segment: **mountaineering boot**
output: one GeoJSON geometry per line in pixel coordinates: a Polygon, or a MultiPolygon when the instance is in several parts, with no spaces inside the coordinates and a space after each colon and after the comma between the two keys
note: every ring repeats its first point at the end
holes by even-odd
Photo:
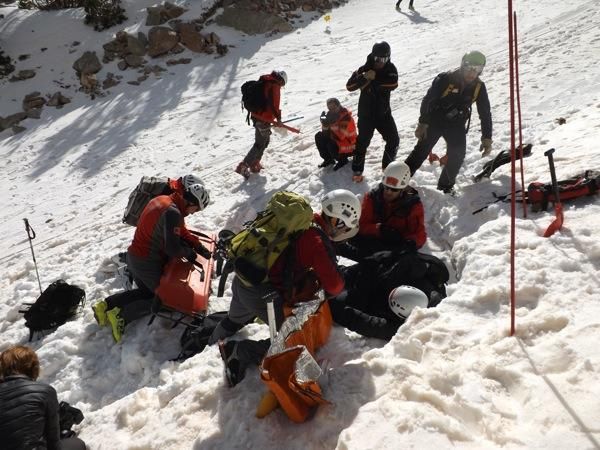
{"type": "Polygon", "coordinates": [[[237,356],[237,347],[238,343],[235,341],[230,341],[226,342],[221,339],[218,344],[221,357],[224,363],[225,375],[229,387],[233,387],[239,383],[245,376],[245,371],[240,362],[237,356]]]}
{"type": "Polygon", "coordinates": [[[438,186],[437,189],[438,190],[442,191],[444,194],[448,194],[452,197],[457,197],[458,194],[453,186],[445,187],[438,186]]]}
{"type": "Polygon", "coordinates": [[[99,326],[105,326],[108,324],[107,319],[107,304],[104,300],[99,302],[92,306],[93,314],[94,312],[94,317],[99,326]]]}
{"type": "Polygon", "coordinates": [[[124,332],[124,328],[125,324],[124,319],[120,317],[120,308],[116,307],[106,312],[106,317],[111,329],[114,340],[118,343],[122,340],[122,336],[124,332]]]}
{"type": "Polygon", "coordinates": [[[335,161],[333,160],[325,160],[319,164],[318,167],[319,168],[324,168],[334,164],[335,161]]]}
{"type": "Polygon", "coordinates": [[[261,164],[260,161],[254,161],[250,166],[250,171],[253,173],[258,173],[264,168],[261,164]]]}
{"type": "Polygon", "coordinates": [[[238,164],[238,165],[234,171],[241,175],[245,178],[248,179],[250,175],[250,170],[249,166],[243,161],[238,164]]]}
{"type": "Polygon", "coordinates": [[[364,177],[362,174],[362,172],[354,172],[353,174],[352,181],[356,183],[360,183],[364,181],[364,177]]]}
{"type": "Polygon", "coordinates": [[[335,165],[333,168],[333,171],[336,171],[345,166],[349,162],[348,158],[341,158],[335,165]]]}

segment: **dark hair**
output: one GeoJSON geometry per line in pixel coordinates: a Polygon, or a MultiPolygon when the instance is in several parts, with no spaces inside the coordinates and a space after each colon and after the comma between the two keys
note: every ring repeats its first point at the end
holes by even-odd
{"type": "Polygon", "coordinates": [[[4,378],[13,375],[25,375],[34,380],[38,378],[40,370],[39,360],[37,355],[33,349],[25,346],[17,345],[6,350],[0,354],[0,377],[4,378]]]}

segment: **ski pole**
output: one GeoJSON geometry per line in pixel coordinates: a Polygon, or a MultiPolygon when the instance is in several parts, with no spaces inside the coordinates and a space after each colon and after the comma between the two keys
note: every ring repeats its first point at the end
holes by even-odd
{"type": "Polygon", "coordinates": [[[303,117],[305,116],[299,116],[289,119],[286,120],[281,122],[282,123],[286,123],[301,119],[305,118],[303,117]]]}
{"type": "Polygon", "coordinates": [[[32,240],[35,239],[36,235],[35,231],[33,229],[30,225],[27,218],[24,218],[25,225],[28,238],[33,259],[37,277],[39,287],[40,291],[40,294],[42,294],[42,289],[36,260],[32,243],[32,240]]]}

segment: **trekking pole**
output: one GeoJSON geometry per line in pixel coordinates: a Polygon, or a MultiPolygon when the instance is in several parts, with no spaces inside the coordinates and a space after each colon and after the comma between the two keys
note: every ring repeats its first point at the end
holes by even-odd
{"type": "Polygon", "coordinates": [[[281,122],[282,123],[286,123],[301,119],[305,118],[303,117],[305,116],[299,116],[289,119],[286,120],[281,122]]]}
{"type": "Polygon", "coordinates": [[[555,214],[556,216],[555,220],[549,225],[545,232],[543,236],[548,237],[552,236],[555,232],[561,229],[563,222],[563,214],[562,205],[560,201],[559,190],[555,172],[555,168],[553,158],[554,148],[545,151],[544,155],[548,157],[549,167],[551,176],[554,199],[555,214]]]}
{"type": "Polygon", "coordinates": [[[37,278],[40,291],[40,294],[42,294],[42,289],[36,260],[32,243],[32,240],[35,239],[36,235],[35,231],[33,229],[30,225],[27,218],[24,218],[25,225],[27,234],[34,263],[37,278]]]}

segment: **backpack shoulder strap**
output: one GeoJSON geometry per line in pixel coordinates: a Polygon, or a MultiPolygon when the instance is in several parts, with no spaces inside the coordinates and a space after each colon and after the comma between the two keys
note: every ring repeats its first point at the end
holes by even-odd
{"type": "Polygon", "coordinates": [[[474,103],[476,102],[480,92],[481,88],[481,83],[482,82],[478,81],[474,89],[474,91],[472,99],[472,103],[474,103]]]}

